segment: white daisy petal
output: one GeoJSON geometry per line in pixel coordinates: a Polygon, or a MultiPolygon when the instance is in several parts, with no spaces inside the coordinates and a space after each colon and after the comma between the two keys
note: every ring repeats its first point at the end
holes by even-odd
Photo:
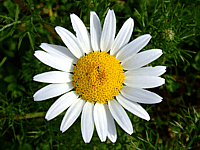
{"type": "Polygon", "coordinates": [[[73,70],[73,66],[72,62],[66,61],[68,60],[60,59],[59,59],[50,54],[40,50],[36,50],[38,51],[35,51],[34,56],[35,54],[35,58],[36,56],[40,61],[49,66],[56,69],[68,72],[72,72],[73,70]]]}
{"type": "Polygon", "coordinates": [[[145,67],[134,70],[128,71],[125,72],[125,76],[127,77],[132,76],[159,76],[165,73],[166,71],[166,66],[157,66],[153,67],[150,66],[146,67],[145,67]]]}
{"type": "Polygon", "coordinates": [[[65,44],[73,54],[75,57],[79,58],[83,56],[84,54],[84,53],[76,37],[69,31],[62,27],[56,26],[58,27],[55,27],[56,32],[57,32],[65,44]]]}
{"type": "Polygon", "coordinates": [[[113,10],[109,10],[106,16],[105,21],[104,23],[102,32],[101,36],[100,45],[101,51],[106,52],[104,51],[108,52],[110,49],[114,41],[115,34],[116,30],[116,20],[115,15],[113,10]]]}
{"type": "Polygon", "coordinates": [[[91,140],[93,134],[94,128],[94,122],[93,115],[94,103],[92,103],[88,101],[87,101],[83,108],[81,119],[81,130],[83,139],[85,143],[89,143],[91,140]]]}
{"type": "Polygon", "coordinates": [[[133,133],[133,129],[132,124],[127,114],[120,104],[115,100],[114,99],[109,101],[108,102],[108,106],[110,111],[112,115],[116,121],[121,127],[124,131],[131,135],[133,133]]]}
{"type": "Polygon", "coordinates": [[[161,97],[158,95],[152,92],[142,89],[134,88],[126,86],[123,86],[121,90],[121,94],[128,99],[132,101],[142,103],[149,104],[153,104],[158,103],[162,101],[162,97],[161,97]]]}
{"type": "Polygon", "coordinates": [[[123,96],[122,96],[120,92],[117,97],[116,95],[116,97],[117,99],[120,104],[126,109],[132,113],[143,119],[147,120],[148,122],[150,119],[150,117],[146,110],[141,107],[138,103],[131,101],[130,101],[123,96]]]}
{"type": "Polygon", "coordinates": [[[84,52],[88,54],[88,53],[92,51],[91,46],[90,40],[90,36],[85,26],[82,21],[77,15],[73,14],[70,15],[70,16],[73,28],[76,33],[77,38],[79,42],[79,45],[81,45],[84,52]]]}
{"type": "Polygon", "coordinates": [[[145,47],[150,40],[151,39],[151,35],[150,34],[146,34],[144,35],[143,35],[137,38],[128,44],[123,47],[119,52],[118,54],[117,52],[116,58],[121,62],[122,62],[129,59],[133,56],[143,48],[145,47]]]}
{"type": "Polygon", "coordinates": [[[150,76],[129,76],[124,79],[124,83],[128,86],[136,88],[152,88],[160,86],[164,84],[165,83],[165,79],[161,78],[162,77],[150,76]]]}
{"type": "Polygon", "coordinates": [[[108,129],[108,137],[111,141],[111,142],[115,143],[117,139],[117,134],[115,125],[114,120],[111,114],[107,105],[107,104],[104,105],[105,107],[107,117],[108,129]]]}
{"type": "Polygon", "coordinates": [[[128,43],[132,34],[134,23],[134,22],[132,18],[129,18],[123,25],[116,37],[113,44],[111,48],[110,55],[115,55],[124,45],[128,43]]]}
{"type": "Polygon", "coordinates": [[[108,132],[107,125],[107,117],[105,108],[103,103],[99,103],[97,102],[94,107],[94,120],[97,132],[99,137],[101,141],[102,142],[106,141],[106,137],[108,132]]]}
{"type": "Polygon", "coordinates": [[[52,55],[59,58],[65,59],[69,61],[74,63],[75,65],[77,62],[77,58],[75,57],[74,56],[66,47],[52,44],[42,43],[41,42],[40,48],[41,48],[52,55]]]}
{"type": "Polygon", "coordinates": [[[90,26],[91,42],[91,46],[92,44],[93,51],[100,51],[100,45],[101,29],[101,24],[99,18],[94,11],[91,11],[90,14],[90,26]]]}
{"type": "Polygon", "coordinates": [[[157,49],[154,49],[145,51],[139,53],[127,60],[122,62],[121,64],[124,69],[127,70],[132,70],[137,69],[141,67],[150,63],[158,58],[162,55],[162,50],[157,49]]]}
{"type": "Polygon", "coordinates": [[[68,73],[69,72],[55,71],[50,71],[48,72],[42,73],[35,76],[33,78],[34,81],[42,82],[47,83],[64,83],[72,81],[72,74],[68,73]]]}
{"type": "Polygon", "coordinates": [[[62,131],[62,133],[66,131],[76,120],[80,114],[85,103],[85,100],[81,99],[77,99],[77,101],[73,101],[75,102],[70,106],[65,115],[63,119],[60,127],[60,131],[62,131]]]}
{"type": "Polygon", "coordinates": [[[45,117],[48,121],[54,118],[64,111],[65,110],[70,106],[71,106],[72,102],[73,104],[75,100],[79,98],[78,97],[79,95],[74,91],[70,91],[72,92],[69,92],[63,95],[54,102],[47,112],[46,116],[45,117]]]}
{"type": "Polygon", "coordinates": [[[59,84],[50,84],[44,87],[39,90],[33,95],[34,99],[34,101],[40,101],[55,97],[67,92],[71,90],[72,88],[73,90],[73,86],[71,82],[67,82],[69,83],[59,84]]]}

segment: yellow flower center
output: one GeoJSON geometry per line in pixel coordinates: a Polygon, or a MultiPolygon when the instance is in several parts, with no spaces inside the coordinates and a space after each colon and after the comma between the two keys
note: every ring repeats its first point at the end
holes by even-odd
{"type": "Polygon", "coordinates": [[[110,55],[106,52],[92,52],[88,54],[79,59],[74,67],[73,73],[72,78],[73,76],[73,80],[72,82],[74,86],[76,91],[83,99],[93,103],[98,102],[103,104],[110,100],[111,100],[116,96],[118,95],[123,85],[122,84],[124,81],[125,76],[124,73],[123,68],[119,62],[114,56],[110,55]]]}

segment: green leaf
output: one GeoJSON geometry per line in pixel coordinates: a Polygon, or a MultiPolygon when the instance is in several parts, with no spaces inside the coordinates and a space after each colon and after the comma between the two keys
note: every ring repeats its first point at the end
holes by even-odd
{"type": "Polygon", "coordinates": [[[32,148],[30,144],[26,143],[24,145],[19,147],[20,150],[32,150],[32,148]]]}
{"type": "Polygon", "coordinates": [[[6,82],[11,83],[16,81],[16,77],[14,75],[10,75],[4,78],[5,83],[6,82]]]}
{"type": "Polygon", "coordinates": [[[27,33],[29,38],[32,49],[33,51],[34,49],[34,45],[30,32],[27,33]]]}

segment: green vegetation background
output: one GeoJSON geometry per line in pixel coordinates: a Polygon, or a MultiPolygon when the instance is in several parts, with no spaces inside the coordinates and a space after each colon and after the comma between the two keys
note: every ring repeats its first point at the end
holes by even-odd
{"type": "Polygon", "coordinates": [[[97,150],[106,149],[112,150],[129,149],[187,149],[200,147],[200,74],[200,0],[194,0],[120,0],[53,0],[49,1],[29,0],[6,0],[0,2],[0,150],[40,150],[91,149],[97,150]],[[141,119],[128,112],[134,128],[134,132],[131,136],[126,133],[117,125],[118,138],[116,143],[111,143],[108,139],[105,143],[101,143],[95,130],[90,144],[86,144],[82,141],[80,126],[80,117],[67,131],[62,134],[59,130],[60,124],[64,113],[49,122],[44,119],[45,114],[56,98],[41,102],[34,102],[32,97],[35,92],[46,84],[34,82],[32,79],[34,75],[50,70],[51,68],[43,64],[33,56],[34,51],[37,50],[42,42],[60,45],[64,45],[54,30],[54,26],[62,26],[73,32],[69,15],[73,13],[77,14],[89,29],[89,11],[96,11],[99,16],[102,24],[108,9],[114,9],[117,20],[117,32],[121,28],[122,24],[130,17],[134,18],[134,30],[131,40],[143,34],[148,33],[152,35],[151,42],[143,49],[159,48],[163,50],[163,56],[150,65],[163,65],[167,66],[167,72],[163,76],[166,80],[166,84],[160,87],[150,90],[163,97],[163,102],[153,105],[141,105],[147,110],[151,117],[149,122],[141,119]]]}

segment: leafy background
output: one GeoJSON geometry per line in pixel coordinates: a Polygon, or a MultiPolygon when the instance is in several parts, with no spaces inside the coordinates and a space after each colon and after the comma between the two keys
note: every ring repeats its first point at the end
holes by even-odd
{"type": "Polygon", "coordinates": [[[162,149],[199,149],[200,147],[200,79],[200,19],[200,0],[194,0],[109,0],[53,0],[49,1],[29,0],[6,0],[0,2],[0,105],[0,149],[5,150],[30,150],[85,149],[92,149],[96,150],[101,149],[162,149]],[[37,90],[45,85],[41,83],[33,82],[33,75],[53,69],[43,64],[33,56],[35,50],[40,49],[39,46],[42,42],[60,45],[64,45],[54,30],[54,26],[62,26],[74,33],[71,24],[69,15],[73,13],[77,14],[89,29],[89,15],[90,11],[96,11],[99,16],[102,24],[108,9],[114,9],[117,20],[117,32],[121,28],[122,24],[130,17],[134,18],[135,25],[131,40],[143,34],[148,33],[152,35],[151,41],[144,49],[158,48],[162,49],[164,54],[156,61],[151,64],[152,66],[159,65],[163,65],[167,66],[167,71],[163,76],[166,80],[166,84],[160,87],[151,90],[164,98],[161,103],[153,105],[142,105],[149,113],[152,119],[148,122],[139,118],[128,112],[133,125],[134,131],[133,135],[127,135],[116,123],[118,135],[117,143],[113,143],[108,140],[104,143],[101,143],[95,130],[90,144],[85,144],[82,139],[80,128],[80,118],[63,134],[58,130],[64,113],[49,122],[44,119],[45,114],[50,106],[56,99],[52,99],[41,102],[34,102],[32,96],[37,90]]]}

